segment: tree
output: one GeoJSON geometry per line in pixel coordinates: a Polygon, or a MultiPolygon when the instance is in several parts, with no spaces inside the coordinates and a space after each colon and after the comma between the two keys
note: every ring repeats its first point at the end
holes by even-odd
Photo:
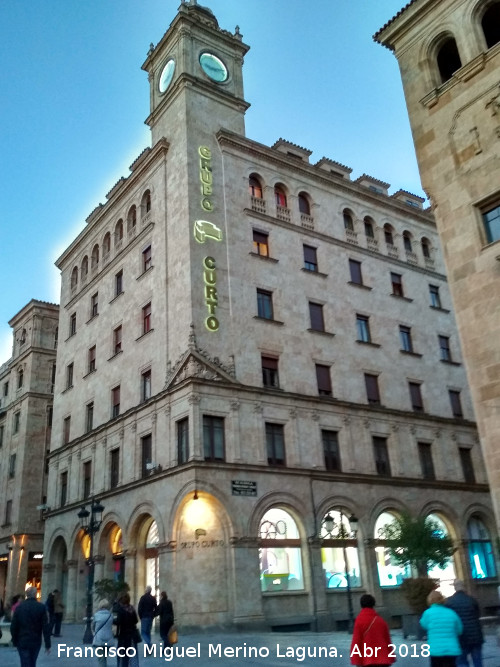
{"type": "Polygon", "coordinates": [[[99,600],[106,599],[110,602],[113,603],[121,597],[125,593],[129,591],[130,587],[126,582],[120,580],[116,581],[109,579],[102,579],[94,582],[94,594],[99,600]]]}

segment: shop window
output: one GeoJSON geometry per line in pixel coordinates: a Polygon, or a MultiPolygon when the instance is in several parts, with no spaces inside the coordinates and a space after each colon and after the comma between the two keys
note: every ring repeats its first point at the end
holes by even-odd
{"type": "Polygon", "coordinates": [[[475,579],[481,579],[495,577],[496,575],[495,558],[491,538],[488,530],[480,518],[474,516],[469,519],[467,526],[468,549],[472,578],[475,579]]]}
{"type": "Polygon", "coordinates": [[[325,587],[329,589],[347,589],[360,587],[362,585],[357,542],[357,519],[352,515],[348,519],[348,513],[340,509],[330,509],[323,518],[320,531],[321,545],[321,558],[325,579],[325,587]]]}
{"type": "Polygon", "coordinates": [[[461,68],[462,64],[455,39],[453,37],[449,37],[440,45],[436,58],[437,64],[442,84],[450,79],[454,73],[456,71],[461,68]]]}
{"type": "MultiPolygon", "coordinates": [[[[438,580],[440,590],[446,597],[454,593],[453,582],[456,578],[456,574],[453,557],[450,557],[442,568],[436,565],[428,570],[428,577],[438,580]]],[[[437,514],[431,514],[426,518],[435,525],[435,529],[434,534],[439,537],[450,537],[448,529],[444,521],[437,514]]]]}
{"type": "Polygon", "coordinates": [[[380,586],[385,587],[399,586],[404,579],[411,576],[411,572],[409,566],[401,566],[394,561],[387,546],[387,542],[384,538],[385,528],[397,520],[396,515],[390,512],[383,512],[378,518],[375,524],[374,534],[375,542],[375,551],[378,575],[380,586]]]}
{"type": "Polygon", "coordinates": [[[486,43],[488,49],[500,42],[500,2],[495,2],[488,7],[484,13],[481,22],[482,27],[486,43]]]}
{"type": "Polygon", "coordinates": [[[280,508],[272,508],[263,515],[259,528],[259,553],[261,590],[265,593],[293,590],[305,590],[302,561],[300,536],[296,522],[289,513],[280,508]]]}

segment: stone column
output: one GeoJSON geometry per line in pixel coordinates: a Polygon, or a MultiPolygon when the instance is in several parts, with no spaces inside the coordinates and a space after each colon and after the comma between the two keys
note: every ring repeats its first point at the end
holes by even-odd
{"type": "MultiPolygon", "coordinates": [[[[397,476],[405,476],[405,468],[403,460],[403,451],[407,451],[407,447],[401,447],[399,424],[395,423],[391,423],[391,429],[392,433],[389,439],[389,458],[393,463],[392,471],[396,473],[397,476]]],[[[416,452],[416,428],[410,425],[409,430],[410,434],[409,438],[413,445],[412,449],[416,452]]]]}
{"type": "Polygon", "coordinates": [[[56,580],[55,576],[56,570],[56,566],[51,563],[44,563],[42,568],[43,572],[42,579],[42,586],[41,597],[42,601],[46,600],[49,592],[56,588],[56,580]]]}
{"type": "Polygon", "coordinates": [[[289,410],[289,418],[287,436],[285,439],[286,456],[287,464],[293,467],[299,467],[301,464],[298,442],[298,432],[297,411],[294,407],[289,410]]]}
{"type": "Polygon", "coordinates": [[[341,456],[342,470],[350,472],[356,472],[356,465],[354,453],[355,451],[355,445],[352,433],[351,425],[352,421],[348,415],[344,415],[342,418],[344,433],[345,431],[345,439],[347,446],[343,451],[341,447],[341,456]]]}
{"type": "Polygon", "coordinates": [[[321,558],[321,539],[317,537],[309,537],[308,541],[311,581],[310,587],[311,591],[311,610],[316,626],[314,630],[319,632],[333,630],[333,623],[328,608],[328,604],[326,592],[326,583],[321,558]]]}
{"type": "Polygon", "coordinates": [[[137,569],[136,571],[137,563],[136,564],[137,556],[137,549],[126,549],[123,554],[125,559],[124,576],[124,580],[129,586],[131,599],[134,600],[138,599],[137,596],[137,569]]]}
{"type": "Polygon", "coordinates": [[[263,415],[263,408],[261,402],[256,402],[254,405],[254,415],[253,442],[253,449],[257,454],[257,464],[267,464],[267,457],[266,442],[265,429],[263,415]]]}
{"type": "Polygon", "coordinates": [[[226,460],[237,462],[241,461],[241,444],[240,431],[239,414],[240,404],[239,400],[236,399],[231,401],[230,405],[231,409],[230,424],[230,431],[229,429],[232,447],[232,455],[226,460]]]}
{"type": "Polygon", "coordinates": [[[94,558],[94,582],[100,580],[104,578],[104,570],[105,556],[101,555],[95,555],[94,558]]]}
{"type": "MultiPolygon", "coordinates": [[[[176,589],[176,557],[177,541],[168,541],[170,542],[162,543],[157,545],[158,553],[159,583],[160,590],[165,590],[169,595],[169,590],[176,589]]],[[[182,594],[181,590],[178,594],[182,594]]]]}
{"type": "Polygon", "coordinates": [[[67,560],[68,577],[67,580],[66,613],[65,620],[74,622],[74,621],[79,619],[77,582],[78,576],[78,560],[67,560]]]}
{"type": "Polygon", "coordinates": [[[265,625],[265,620],[262,603],[262,593],[258,584],[260,576],[258,550],[259,541],[257,537],[230,537],[232,553],[233,602],[233,622],[242,629],[251,628],[255,630],[264,629],[265,625]]]}
{"type": "Polygon", "coordinates": [[[189,460],[204,460],[203,452],[202,433],[202,426],[200,422],[200,413],[199,406],[201,398],[199,394],[193,393],[188,398],[188,402],[190,406],[189,415],[190,431],[189,436],[189,440],[192,445],[190,448],[189,460]]]}

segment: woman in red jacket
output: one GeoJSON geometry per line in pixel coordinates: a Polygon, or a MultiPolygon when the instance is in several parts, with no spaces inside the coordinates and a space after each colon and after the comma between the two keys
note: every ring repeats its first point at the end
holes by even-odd
{"type": "Polygon", "coordinates": [[[395,662],[395,657],[389,654],[394,652],[390,646],[391,640],[388,626],[385,620],[374,611],[375,599],[371,594],[363,594],[360,599],[361,611],[355,621],[350,654],[351,664],[360,667],[366,667],[370,665],[383,666],[388,666],[395,662]]]}

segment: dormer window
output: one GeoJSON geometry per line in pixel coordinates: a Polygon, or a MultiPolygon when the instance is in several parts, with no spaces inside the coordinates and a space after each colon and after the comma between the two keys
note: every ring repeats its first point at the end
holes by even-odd
{"type": "Polygon", "coordinates": [[[448,37],[441,45],[437,53],[436,60],[442,84],[449,80],[456,71],[462,67],[461,61],[456,42],[453,37],[448,37]]]}

